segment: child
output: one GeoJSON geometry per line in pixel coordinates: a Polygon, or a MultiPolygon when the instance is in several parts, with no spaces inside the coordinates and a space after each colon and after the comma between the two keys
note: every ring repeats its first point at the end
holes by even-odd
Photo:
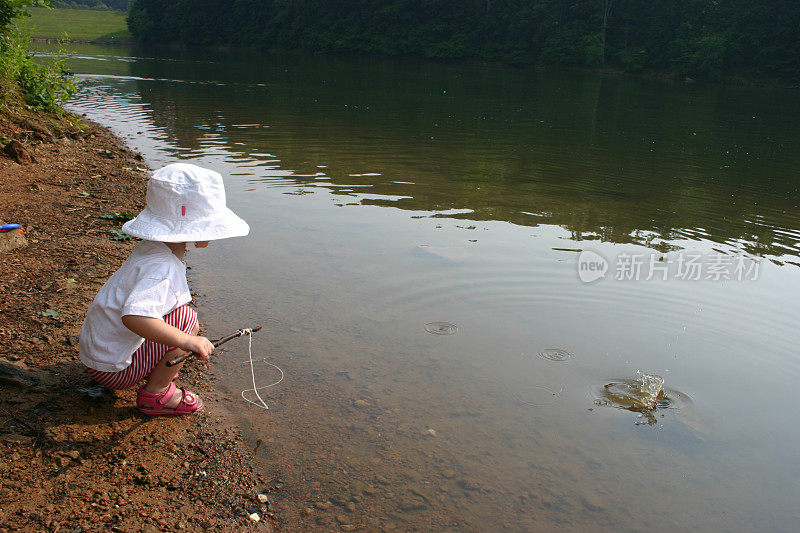
{"type": "Polygon", "coordinates": [[[130,389],[146,377],[146,383],[137,392],[137,409],[147,415],[177,415],[201,411],[203,401],[193,392],[177,388],[173,382],[182,365],[166,366],[167,362],[190,351],[195,352],[200,360],[207,360],[214,347],[208,339],[198,335],[197,313],[187,305],[192,301],[186,278],[186,266],[182,261],[188,242],[194,242],[196,247],[205,248],[210,240],[248,235],[250,226],[226,207],[224,186],[220,174],[191,164],[176,163],[155,171],[148,183],[146,208],[134,219],[123,224],[123,232],[143,239],[125,262],[101,288],[88,310],[80,335],[80,358],[95,381],[111,389],[130,389]]]}

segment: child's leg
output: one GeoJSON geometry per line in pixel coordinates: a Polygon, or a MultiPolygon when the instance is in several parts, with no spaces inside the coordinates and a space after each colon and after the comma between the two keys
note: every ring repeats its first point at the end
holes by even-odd
{"type": "MultiPolygon", "coordinates": [[[[151,400],[156,395],[162,394],[169,389],[172,380],[177,376],[182,364],[171,367],[166,367],[166,362],[185,352],[177,348],[172,348],[146,340],[133,356],[131,365],[123,371],[115,372],[102,372],[91,369],[87,369],[91,377],[99,383],[109,388],[117,390],[129,389],[139,383],[143,379],[147,378],[147,383],[143,389],[148,392],[151,400]]],[[[177,328],[189,334],[198,334],[197,313],[187,306],[181,306],[163,317],[164,321],[177,328]]],[[[183,391],[178,388],[171,396],[164,406],[170,409],[179,405],[183,398],[183,391]]]]}
{"type": "MultiPolygon", "coordinates": [[[[144,387],[146,391],[156,394],[160,394],[164,392],[169,388],[170,384],[177,376],[183,366],[183,362],[172,366],[166,366],[166,363],[181,355],[187,355],[187,352],[179,348],[175,348],[166,352],[157,365],[150,374],[144,387]]],[[[181,389],[177,389],[170,400],[165,405],[167,408],[174,408],[179,404],[183,395],[181,389]]],[[[199,327],[196,323],[190,334],[195,336],[199,331],[199,327]]]]}

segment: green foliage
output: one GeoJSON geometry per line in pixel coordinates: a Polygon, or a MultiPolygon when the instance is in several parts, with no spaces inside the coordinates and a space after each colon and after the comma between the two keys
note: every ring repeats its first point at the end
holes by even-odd
{"type": "Polygon", "coordinates": [[[468,58],[528,65],[595,67],[604,64],[631,71],[676,70],[679,74],[716,78],[730,71],[751,71],[790,78],[800,78],[800,2],[750,2],[735,0],[614,0],[602,40],[604,10],[607,2],[600,0],[506,0],[502,2],[480,0],[201,0],[134,0],[128,18],[129,31],[142,42],[194,45],[230,45],[399,56],[403,55],[446,60],[468,58]]]}
{"type": "Polygon", "coordinates": [[[600,34],[592,34],[584,37],[584,50],[587,65],[598,67],[603,65],[604,50],[600,34]]]}
{"type": "Polygon", "coordinates": [[[680,38],[674,43],[675,51],[675,58],[673,62],[680,74],[692,76],[701,75],[717,79],[722,77],[725,65],[726,53],[730,39],[727,35],[719,33],[711,33],[703,35],[680,38]]]}
{"type": "Polygon", "coordinates": [[[644,49],[628,48],[620,50],[617,54],[617,57],[620,63],[626,71],[636,73],[643,71],[648,60],[647,53],[644,49]]]}
{"type": "Polygon", "coordinates": [[[124,241],[133,240],[136,238],[125,233],[120,229],[114,228],[116,229],[108,229],[109,238],[114,241],[124,241]]]}
{"type": "Polygon", "coordinates": [[[12,102],[21,99],[34,109],[58,113],[62,112],[61,106],[76,90],[73,80],[64,74],[63,66],[59,58],[48,64],[35,63],[31,54],[27,51],[29,42],[29,38],[15,27],[12,20],[27,15],[23,8],[30,6],[49,6],[49,2],[34,0],[0,0],[0,95],[3,101],[12,102]]]}
{"type": "Polygon", "coordinates": [[[127,213],[113,212],[115,213],[109,214],[99,215],[98,218],[103,219],[111,220],[119,222],[125,222],[133,219],[134,215],[127,213]]]}
{"type": "Polygon", "coordinates": [[[30,6],[50,6],[49,0],[0,0],[0,35],[8,34],[11,30],[11,22],[15,19],[28,15],[24,8],[30,6]]]}
{"type": "Polygon", "coordinates": [[[61,106],[77,90],[72,78],[65,74],[62,62],[58,58],[46,64],[34,62],[32,55],[27,51],[28,37],[16,30],[2,36],[0,43],[0,84],[4,99],[12,100],[16,97],[21,98],[28,105],[35,109],[55,113],[62,113],[61,106]]]}
{"type": "Polygon", "coordinates": [[[27,103],[37,109],[56,113],[61,112],[61,107],[77,89],[71,77],[65,74],[60,59],[46,65],[34,63],[29,56],[21,66],[17,80],[27,103]]]}

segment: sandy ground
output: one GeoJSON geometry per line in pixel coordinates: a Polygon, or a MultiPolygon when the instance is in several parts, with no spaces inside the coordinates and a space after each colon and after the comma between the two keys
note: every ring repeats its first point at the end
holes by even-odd
{"type": "Polygon", "coordinates": [[[137,213],[143,207],[146,176],[143,161],[104,128],[85,121],[86,129],[71,128],[57,135],[0,116],[0,146],[16,138],[33,161],[0,153],[0,223],[21,223],[28,245],[0,253],[0,496],[0,531],[270,531],[279,527],[278,517],[270,510],[270,503],[282,481],[257,473],[252,451],[243,447],[242,437],[216,414],[202,364],[187,364],[179,381],[206,397],[206,412],[188,417],[148,418],[134,410],[134,391],[114,392],[92,385],[78,359],[78,336],[83,316],[96,291],[129,254],[133,242],[112,240],[110,231],[118,230],[122,222],[99,217],[116,213],[137,213]]]}

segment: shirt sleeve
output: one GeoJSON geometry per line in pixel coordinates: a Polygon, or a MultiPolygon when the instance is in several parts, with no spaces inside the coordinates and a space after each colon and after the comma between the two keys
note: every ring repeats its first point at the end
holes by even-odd
{"type": "Polygon", "coordinates": [[[161,318],[177,304],[177,298],[168,279],[160,279],[145,278],[138,280],[128,295],[122,307],[122,316],[132,315],[161,318]]]}

